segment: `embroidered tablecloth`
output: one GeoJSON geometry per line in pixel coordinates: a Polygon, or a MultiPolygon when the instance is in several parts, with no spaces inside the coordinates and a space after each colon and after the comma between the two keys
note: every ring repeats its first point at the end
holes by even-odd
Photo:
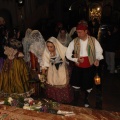
{"type": "Polygon", "coordinates": [[[72,111],[76,114],[72,116],[65,116],[52,114],[48,113],[33,111],[29,110],[25,110],[21,108],[13,107],[4,105],[0,105],[0,120],[120,120],[120,112],[116,112],[101,110],[92,109],[88,108],[81,107],[77,107],[66,105],[60,105],[58,109],[61,110],[68,111],[72,111]]]}

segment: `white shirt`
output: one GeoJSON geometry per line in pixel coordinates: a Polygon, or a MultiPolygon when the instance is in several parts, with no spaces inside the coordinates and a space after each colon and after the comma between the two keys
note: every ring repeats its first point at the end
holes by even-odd
{"type": "MultiPolygon", "coordinates": [[[[72,53],[74,50],[74,40],[72,40],[69,45],[67,49],[66,54],[67,59],[68,59],[74,62],[77,62],[78,58],[74,58],[72,57],[73,53],[72,53]]],[[[87,49],[88,37],[87,39],[83,41],[83,40],[80,39],[80,57],[83,57],[88,56],[87,50],[86,47],[87,49]]],[[[102,56],[103,50],[101,47],[100,43],[95,39],[95,45],[96,59],[100,60],[103,59],[103,54],[102,56]]]]}

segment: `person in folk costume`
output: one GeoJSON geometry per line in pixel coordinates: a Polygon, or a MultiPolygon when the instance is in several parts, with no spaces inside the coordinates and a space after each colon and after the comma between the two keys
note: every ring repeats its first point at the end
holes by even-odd
{"type": "Polygon", "coordinates": [[[103,60],[103,54],[102,56],[103,51],[98,41],[93,37],[88,35],[88,26],[82,22],[76,26],[76,29],[78,37],[77,37],[71,41],[67,49],[66,54],[67,59],[71,60],[71,61],[75,62],[75,65],[73,69],[70,81],[70,83],[74,89],[74,100],[76,101],[75,105],[77,105],[79,93],[80,88],[81,89],[85,92],[84,105],[85,107],[89,107],[88,96],[92,89],[93,85],[95,70],[95,66],[99,66],[99,62],[102,58],[103,60]]]}
{"type": "MultiPolygon", "coordinates": [[[[76,30],[76,26],[74,26],[70,31],[69,36],[73,38],[73,39],[77,37],[78,36],[76,30]]],[[[74,66],[74,62],[70,60],[68,60],[69,62],[69,67],[70,77],[74,66]]],[[[78,24],[84,24],[87,28],[88,26],[88,25],[87,21],[86,21],[82,19],[82,20],[79,21],[78,24]]],[[[87,32],[89,36],[90,34],[89,29],[87,32]]],[[[74,54],[74,51],[73,52],[74,54]]]]}
{"type": "Polygon", "coordinates": [[[73,99],[72,90],[69,84],[69,80],[68,69],[67,70],[65,55],[67,48],[60,43],[55,37],[50,37],[46,42],[45,50],[43,54],[43,58],[42,74],[46,74],[47,75],[46,88],[46,97],[50,99],[54,100],[61,103],[70,103],[72,100],[73,99]]]}
{"type": "Polygon", "coordinates": [[[57,37],[57,38],[61,44],[67,47],[72,39],[67,32],[68,31],[64,28],[61,28],[57,37]]]}
{"type": "Polygon", "coordinates": [[[24,57],[25,62],[29,65],[30,65],[30,57],[29,48],[31,43],[30,42],[30,35],[32,31],[32,29],[28,28],[25,33],[25,36],[22,40],[23,47],[24,57]]]}
{"type": "Polygon", "coordinates": [[[41,33],[37,30],[33,30],[30,35],[30,42],[31,44],[29,50],[30,54],[31,68],[32,70],[36,71],[40,71],[40,64],[42,64],[42,55],[44,51],[45,45],[45,41],[41,33]]]}
{"type": "Polygon", "coordinates": [[[29,90],[29,85],[28,81],[29,79],[29,75],[26,64],[23,58],[25,56],[18,50],[20,50],[22,46],[21,42],[16,39],[10,39],[8,43],[4,46],[4,53],[7,57],[4,61],[4,62],[1,73],[0,74],[0,91],[2,91],[6,93],[23,93],[29,90]]]}

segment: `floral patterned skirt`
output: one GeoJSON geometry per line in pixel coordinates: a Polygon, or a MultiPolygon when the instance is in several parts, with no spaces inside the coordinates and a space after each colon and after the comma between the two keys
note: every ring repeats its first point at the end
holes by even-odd
{"type": "Polygon", "coordinates": [[[48,85],[46,85],[46,87],[45,94],[46,98],[53,100],[57,101],[55,102],[64,103],[71,103],[73,99],[73,91],[71,86],[69,85],[66,86],[61,88],[48,85]]]}

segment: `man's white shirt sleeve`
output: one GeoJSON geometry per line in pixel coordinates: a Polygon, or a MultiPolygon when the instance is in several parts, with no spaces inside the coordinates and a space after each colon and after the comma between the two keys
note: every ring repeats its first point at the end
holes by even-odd
{"type": "Polygon", "coordinates": [[[71,41],[67,49],[66,54],[67,59],[68,59],[74,62],[77,62],[78,58],[74,58],[72,57],[74,49],[74,41],[75,40],[71,41]]]}

